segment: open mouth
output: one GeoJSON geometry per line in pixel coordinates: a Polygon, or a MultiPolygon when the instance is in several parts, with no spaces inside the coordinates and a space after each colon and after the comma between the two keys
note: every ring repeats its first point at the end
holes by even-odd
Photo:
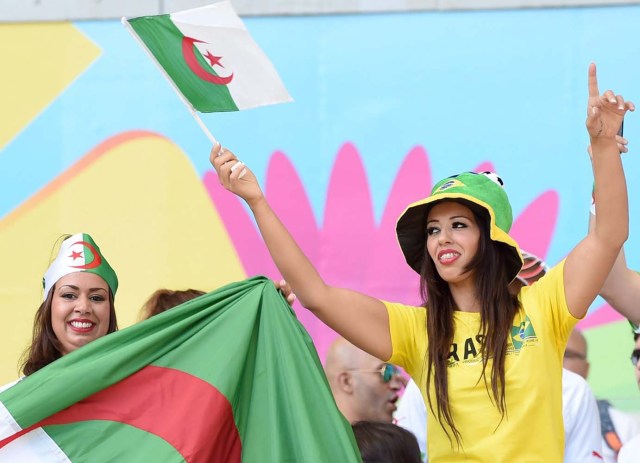
{"type": "Polygon", "coordinates": [[[70,326],[73,331],[78,332],[84,333],[85,332],[90,332],[94,328],[96,324],[90,321],[82,320],[73,320],[68,322],[68,326],[70,326]]]}
{"type": "Polygon", "coordinates": [[[448,264],[452,263],[460,257],[460,253],[453,251],[446,250],[438,254],[438,260],[443,264],[448,264]]]}
{"type": "Polygon", "coordinates": [[[395,395],[388,401],[388,402],[392,411],[395,411],[397,409],[397,405],[396,404],[399,399],[399,396],[395,395]]]}

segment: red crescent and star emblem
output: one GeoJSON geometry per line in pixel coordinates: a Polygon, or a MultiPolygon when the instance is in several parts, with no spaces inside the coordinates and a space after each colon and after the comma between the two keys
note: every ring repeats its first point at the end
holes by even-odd
{"type": "MultiPolygon", "coordinates": [[[[83,265],[69,265],[73,268],[84,269],[91,269],[99,267],[101,265],[102,261],[101,257],[97,250],[93,246],[93,245],[85,241],[77,241],[70,246],[74,246],[79,244],[89,249],[94,258],[92,261],[83,265]]],[[[75,259],[81,257],[81,252],[72,251],[72,255],[68,257],[75,259]]]]}
{"type": "MultiPolygon", "coordinates": [[[[200,78],[208,82],[218,85],[227,85],[232,81],[234,74],[232,73],[228,76],[224,77],[215,75],[205,68],[199,63],[195,53],[196,48],[193,44],[198,43],[207,43],[200,40],[185,36],[182,40],[182,51],[183,57],[190,70],[200,78]]],[[[222,57],[213,55],[208,49],[204,56],[210,63],[212,68],[216,65],[225,68],[220,62],[222,57]]]]}

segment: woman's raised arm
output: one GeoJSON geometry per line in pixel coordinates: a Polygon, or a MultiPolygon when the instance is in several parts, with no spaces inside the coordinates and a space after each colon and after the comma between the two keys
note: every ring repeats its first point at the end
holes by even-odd
{"type": "Polygon", "coordinates": [[[254,216],[260,232],[274,262],[302,305],[313,312],[317,317],[349,341],[363,350],[380,359],[385,360],[391,356],[392,350],[387,311],[383,303],[379,300],[357,292],[327,285],[276,215],[266,200],[254,174],[230,151],[214,145],[210,155],[210,160],[218,175],[221,184],[228,190],[246,201],[254,216]]]}
{"type": "Polygon", "coordinates": [[[583,317],[604,283],[628,235],[628,207],[626,183],[616,138],[625,113],[635,109],[633,103],[624,101],[623,97],[608,90],[601,95],[598,88],[595,63],[589,66],[589,94],[586,125],[590,137],[596,201],[596,220],[592,231],[569,253],[564,267],[565,287],[565,295],[570,312],[577,318],[583,317]]]}

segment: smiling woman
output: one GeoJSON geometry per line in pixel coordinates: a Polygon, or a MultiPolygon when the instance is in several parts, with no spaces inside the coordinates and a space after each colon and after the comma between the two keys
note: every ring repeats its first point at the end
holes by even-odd
{"type": "Polygon", "coordinates": [[[109,296],[109,288],[104,280],[96,274],[84,272],[76,272],[62,277],[56,284],[51,305],[51,320],[53,331],[60,345],[60,349],[62,356],[108,333],[111,306],[109,296]]]}
{"type": "Polygon", "coordinates": [[[113,300],[118,286],[117,276],[92,238],[87,234],[81,233],[69,236],[62,242],[56,258],[51,264],[44,276],[44,300],[35,314],[32,343],[25,353],[22,371],[26,376],[34,373],[55,360],[98,338],[117,330],[117,323],[113,300]]]}

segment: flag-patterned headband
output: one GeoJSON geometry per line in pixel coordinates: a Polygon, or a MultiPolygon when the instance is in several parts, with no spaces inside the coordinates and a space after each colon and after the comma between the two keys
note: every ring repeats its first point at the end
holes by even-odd
{"type": "Polygon", "coordinates": [[[57,256],[48,269],[43,278],[44,294],[43,299],[46,299],[50,290],[59,279],[68,274],[76,272],[88,272],[93,273],[103,278],[110,288],[113,295],[115,295],[118,285],[118,280],[114,271],[101,253],[99,248],[89,234],[80,233],[71,236],[63,241],[57,256]]]}

